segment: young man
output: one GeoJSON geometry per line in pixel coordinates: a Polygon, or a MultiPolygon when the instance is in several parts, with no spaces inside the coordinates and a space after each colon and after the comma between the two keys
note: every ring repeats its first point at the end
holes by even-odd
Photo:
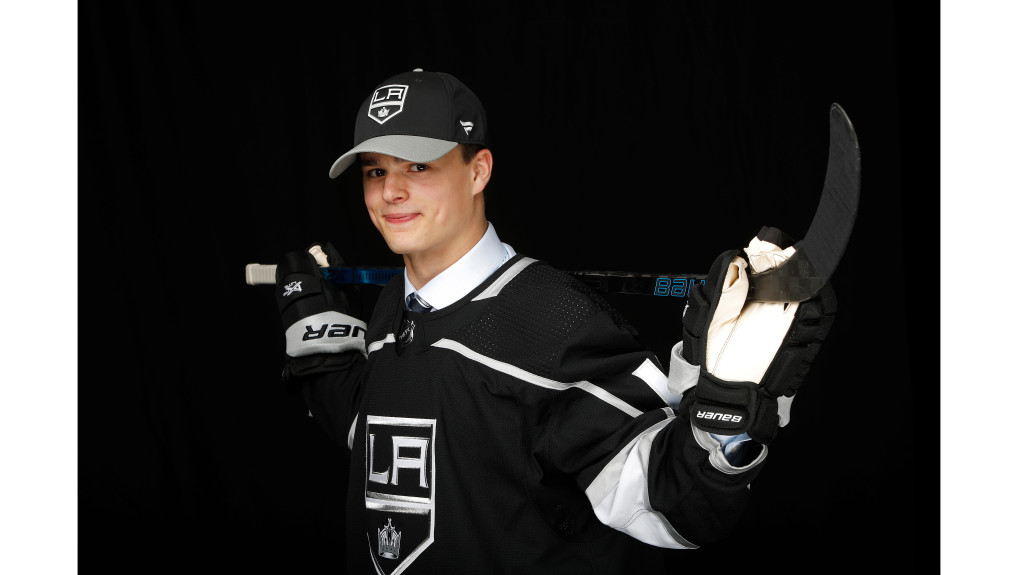
{"type": "Polygon", "coordinates": [[[391,249],[403,255],[406,273],[383,288],[367,325],[359,315],[353,290],[322,281],[317,265],[342,263],[331,244],[316,255],[292,251],[277,268],[277,299],[286,335],[285,381],[301,385],[312,417],[352,456],[348,500],[348,566],[351,573],[515,572],[536,573],[590,572],[622,573],[651,548],[691,548],[721,539],[737,524],[777,427],[787,422],[788,405],[834,315],[829,286],[816,301],[759,308],[745,303],[746,267],[774,267],[789,255],[769,231],[746,251],[725,252],[714,264],[707,283],[691,293],[682,341],[674,347],[667,376],[657,358],[638,343],[634,330],[601,297],[572,276],[516,252],[501,240],[485,217],[483,191],[494,169],[484,110],[475,95],[452,75],[415,70],[386,79],[364,102],[357,116],[354,147],[334,162],[331,178],[359,162],[368,214],[391,249]],[[740,318],[753,340],[747,343],[732,331],[740,318]],[[727,345],[741,349],[738,356],[726,355],[727,345]]]}

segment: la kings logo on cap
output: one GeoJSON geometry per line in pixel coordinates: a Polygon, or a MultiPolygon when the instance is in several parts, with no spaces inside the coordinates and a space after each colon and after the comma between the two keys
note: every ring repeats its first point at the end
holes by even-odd
{"type": "Polygon", "coordinates": [[[368,110],[368,116],[380,124],[384,124],[387,121],[401,112],[409,89],[409,85],[393,84],[380,87],[373,94],[368,110]]]}
{"type": "Polygon", "coordinates": [[[369,552],[378,573],[384,575],[397,575],[408,567],[434,540],[435,494],[435,455],[434,451],[436,420],[368,415],[365,421],[366,427],[365,513],[369,552]]]}

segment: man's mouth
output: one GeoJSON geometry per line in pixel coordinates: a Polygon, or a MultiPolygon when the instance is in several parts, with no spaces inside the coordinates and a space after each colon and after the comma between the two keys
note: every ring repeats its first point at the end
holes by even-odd
{"type": "Polygon", "coordinates": [[[420,214],[416,213],[396,213],[392,214],[388,214],[384,216],[386,221],[391,224],[401,224],[409,222],[415,219],[420,214]]]}

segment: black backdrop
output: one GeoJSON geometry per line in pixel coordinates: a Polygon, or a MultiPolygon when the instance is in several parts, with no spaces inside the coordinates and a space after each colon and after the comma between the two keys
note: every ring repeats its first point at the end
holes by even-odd
{"type": "MultiPolygon", "coordinates": [[[[754,501],[733,542],[696,552],[669,552],[676,569],[768,564],[795,573],[829,568],[915,571],[920,559],[938,554],[938,135],[938,29],[935,9],[907,13],[898,4],[594,2],[573,5],[512,2],[460,6],[449,2],[291,5],[88,1],[80,4],[80,197],[81,315],[79,469],[81,564],[118,572],[197,566],[253,571],[343,570],[344,458],[312,425],[300,400],[279,385],[283,340],[270,291],[243,283],[244,264],[271,261],[316,239],[331,240],[355,265],[398,265],[366,218],[355,173],[329,180],[328,167],[351,143],[355,111],[376,83],[397,72],[419,67],[456,74],[485,101],[493,135],[494,177],[487,193],[488,213],[501,238],[520,252],[567,268],[701,273],[722,250],[744,245],[762,224],[803,236],[817,203],[826,164],[828,107],[836,101],[848,111],[859,134],[863,160],[863,198],[855,235],[834,280],[841,309],[835,327],[753,491],[754,501]]],[[[681,300],[646,296],[612,297],[662,359],[680,335],[681,300]]]]}

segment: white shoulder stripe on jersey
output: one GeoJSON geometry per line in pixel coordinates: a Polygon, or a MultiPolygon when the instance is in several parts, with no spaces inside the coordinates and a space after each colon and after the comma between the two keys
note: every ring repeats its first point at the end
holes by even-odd
{"type": "Polygon", "coordinates": [[[470,349],[458,342],[447,339],[441,339],[432,346],[448,349],[495,370],[534,385],[545,388],[560,391],[575,387],[579,388],[615,407],[634,418],[642,414],[642,412],[611,393],[587,381],[568,383],[558,382],[526,371],[513,365],[485,356],[470,349]]]}
{"type": "Polygon", "coordinates": [[[649,505],[648,472],[651,448],[656,435],[667,425],[674,420],[674,415],[670,408],[664,408],[669,417],[646,430],[626,445],[602,470],[585,491],[598,518],[606,525],[646,543],[659,547],[677,549],[698,547],[681,536],[662,514],[649,505]]]}
{"type": "Polygon", "coordinates": [[[395,343],[395,337],[393,333],[388,333],[384,339],[373,342],[367,346],[367,353],[369,354],[380,349],[387,343],[395,343]]]}
{"type": "Polygon", "coordinates": [[[646,359],[637,370],[633,371],[634,376],[642,380],[661,397],[661,399],[673,408],[678,408],[682,398],[681,393],[677,395],[671,392],[668,385],[668,379],[654,363],[650,359],[646,359]]]}
{"type": "Polygon", "coordinates": [[[472,301],[476,301],[493,297],[498,295],[503,287],[520,273],[524,269],[538,260],[527,257],[523,257],[506,271],[489,286],[474,298],[472,301]]]}

